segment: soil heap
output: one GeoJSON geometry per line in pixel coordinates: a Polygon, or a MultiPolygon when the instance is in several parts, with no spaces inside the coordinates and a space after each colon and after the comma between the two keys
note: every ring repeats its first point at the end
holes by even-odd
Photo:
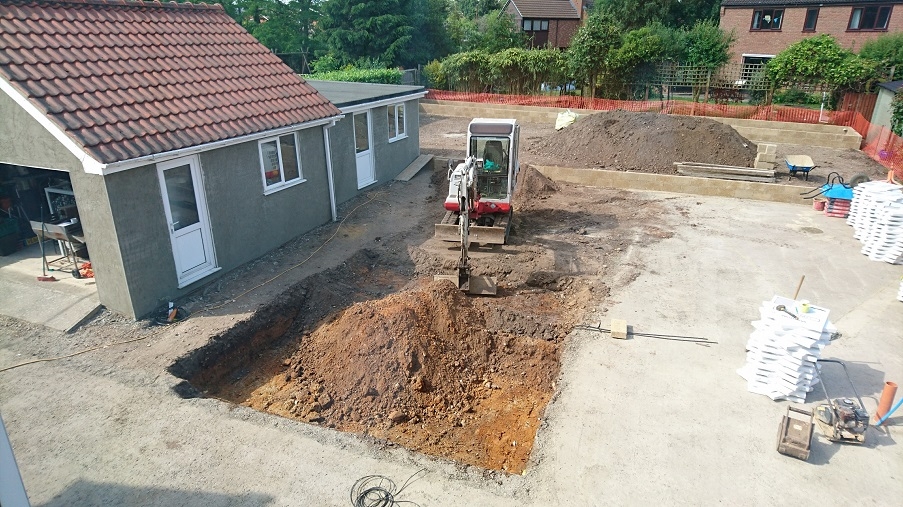
{"type": "Polygon", "coordinates": [[[279,415],[319,423],[345,431],[364,432],[428,454],[439,455],[486,468],[518,472],[525,467],[541,415],[552,394],[559,367],[559,344],[538,338],[512,315],[486,305],[478,298],[468,298],[447,281],[432,282],[381,299],[355,304],[302,340],[296,353],[283,363],[286,369],[252,394],[245,404],[279,415]]]}
{"type": "Polygon", "coordinates": [[[629,170],[667,174],[678,174],[672,163],[684,161],[751,167],[754,163],[757,147],[730,126],[707,118],[653,113],[639,113],[616,110],[582,116],[573,124],[545,138],[538,140],[526,148],[528,152],[542,156],[559,158],[562,165],[574,165],[615,170],[629,170]]]}

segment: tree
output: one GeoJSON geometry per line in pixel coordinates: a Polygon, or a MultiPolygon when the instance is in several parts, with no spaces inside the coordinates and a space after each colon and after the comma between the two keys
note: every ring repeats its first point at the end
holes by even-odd
{"type": "Polygon", "coordinates": [[[903,76],[903,33],[887,33],[879,36],[875,39],[866,42],[863,46],[859,54],[863,58],[877,62],[884,79],[891,80],[895,77],[903,76]]]}
{"type": "Polygon", "coordinates": [[[404,52],[409,48],[413,38],[413,28],[407,15],[405,2],[398,0],[327,0],[322,3],[322,17],[319,24],[321,37],[328,51],[343,65],[353,64],[359,62],[374,62],[386,66],[397,66],[405,60],[404,52]]]}
{"type": "Polygon", "coordinates": [[[669,27],[676,28],[691,26],[697,22],[707,20],[712,21],[718,19],[720,0],[601,0],[594,5],[594,13],[608,14],[620,24],[625,29],[636,29],[657,22],[669,27]]]}
{"type": "MultiPolygon", "coordinates": [[[[630,31],[624,35],[621,46],[610,53],[608,60],[609,71],[605,80],[606,95],[624,95],[632,84],[647,83],[655,73],[657,64],[667,60],[678,61],[682,59],[684,51],[683,44],[683,31],[669,28],[659,23],[654,23],[639,29],[630,31]]],[[[648,86],[642,86],[642,97],[648,96],[648,86]]]]}
{"type": "Polygon", "coordinates": [[[775,86],[780,86],[800,84],[819,85],[835,90],[865,90],[876,76],[876,63],[862,58],[841,47],[833,37],[825,34],[804,39],[791,45],[768,62],[766,69],[769,78],[775,86]]]}
{"type": "Polygon", "coordinates": [[[446,22],[449,16],[450,8],[449,0],[407,0],[409,21],[412,27],[412,36],[408,47],[400,60],[401,64],[407,67],[412,67],[439,58],[445,57],[453,51],[454,47],[446,22]]]}
{"type": "Polygon", "coordinates": [[[687,64],[705,67],[710,70],[714,70],[722,66],[730,60],[730,47],[735,39],[734,34],[724,32],[714,21],[699,21],[687,32],[684,39],[685,51],[685,60],[687,64]]]}
{"type": "Polygon", "coordinates": [[[621,32],[619,27],[613,19],[606,15],[600,15],[594,14],[588,18],[578,30],[572,39],[568,54],[569,67],[573,75],[583,83],[589,87],[590,97],[595,96],[598,79],[605,71],[607,66],[609,53],[618,49],[621,44],[621,32]]]}

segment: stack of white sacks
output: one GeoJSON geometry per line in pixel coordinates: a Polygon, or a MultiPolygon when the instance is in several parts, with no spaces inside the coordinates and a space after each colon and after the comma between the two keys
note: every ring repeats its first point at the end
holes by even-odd
{"type": "Polygon", "coordinates": [[[754,329],[747,343],[747,363],[737,371],[746,380],[750,392],[765,395],[774,400],[788,400],[798,403],[805,403],[806,394],[819,382],[816,362],[836,329],[828,320],[829,310],[802,302],[798,302],[791,299],[775,296],[769,301],[763,302],[760,308],[761,319],[752,322],[754,329]],[[786,308],[786,312],[776,309],[782,305],[786,308]],[[788,312],[799,318],[794,318],[788,312]]]}
{"type": "Polygon", "coordinates": [[[863,244],[861,252],[873,260],[887,262],[893,264],[903,264],[903,187],[882,181],[861,183],[852,190],[854,195],[847,223],[854,228],[854,237],[860,240],[863,244]]]}

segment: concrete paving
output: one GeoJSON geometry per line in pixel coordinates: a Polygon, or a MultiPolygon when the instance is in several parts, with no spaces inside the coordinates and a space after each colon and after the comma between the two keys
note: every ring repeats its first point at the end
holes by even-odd
{"type": "MultiPolygon", "coordinates": [[[[144,342],[55,362],[36,364],[0,373],[0,406],[33,505],[348,505],[350,487],[362,476],[379,472],[400,483],[423,467],[426,474],[406,489],[400,499],[428,505],[778,505],[895,504],[903,492],[903,448],[899,444],[903,414],[897,414],[886,428],[870,429],[865,446],[838,445],[817,436],[809,463],[782,456],[775,451],[777,426],[787,404],[746,392],[745,381],[735,372],[745,361],[744,347],[760,302],[776,294],[791,295],[801,275],[807,275],[800,296],[831,310],[831,319],[844,335],[829,345],[822,356],[846,361],[870,411],[884,380],[903,380],[903,304],[894,299],[903,268],[866,260],[843,220],[828,218],[800,205],[646,192],[641,195],[689,209],[688,213],[663,216],[660,225],[674,234],[648,249],[634,248],[608,275],[615,281],[636,278],[587,320],[592,322],[623,318],[637,331],[702,336],[719,342],[708,346],[642,338],[616,341],[597,333],[576,330],[568,340],[557,395],[549,407],[528,468],[522,477],[492,474],[361,438],[264,414],[212,399],[181,399],[170,389],[179,381],[163,371],[126,371],[116,365],[144,342]]],[[[0,344],[0,366],[17,363],[31,338],[4,337],[0,344]]],[[[824,378],[837,397],[849,393],[836,372],[826,371],[824,378]]],[[[815,391],[806,406],[815,405],[822,397],[815,391]]]]}
{"type": "MultiPolygon", "coordinates": [[[[4,257],[0,257],[0,314],[45,326],[61,331],[69,331],[99,309],[100,305],[94,279],[76,279],[67,271],[53,271],[45,273],[53,276],[58,281],[48,282],[38,281],[37,277],[42,275],[42,262],[39,244],[35,244],[4,257]]],[[[59,255],[49,250],[47,254],[49,260],[56,259],[59,255]]],[[[50,241],[45,243],[47,249],[52,249],[54,242],[50,241]]]]}

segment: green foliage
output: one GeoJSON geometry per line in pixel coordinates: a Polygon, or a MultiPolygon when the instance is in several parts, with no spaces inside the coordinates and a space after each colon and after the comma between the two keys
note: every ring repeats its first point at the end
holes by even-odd
{"type": "Polygon", "coordinates": [[[396,84],[401,84],[402,76],[403,73],[397,69],[375,68],[366,68],[346,67],[341,70],[326,72],[319,72],[305,76],[310,79],[332,81],[356,82],[369,83],[396,84]]]}
{"type": "Polygon", "coordinates": [[[864,59],[841,47],[833,37],[827,34],[823,34],[801,40],[791,45],[767,63],[767,73],[770,80],[777,86],[791,85],[797,83],[821,84],[835,91],[848,90],[865,91],[875,79],[877,63],[864,59]]]}
{"type": "Polygon", "coordinates": [[[778,91],[774,94],[773,102],[780,104],[809,105],[817,105],[821,103],[821,99],[820,94],[809,94],[804,91],[792,88],[778,91]]]}
{"type": "Polygon", "coordinates": [[[684,37],[685,55],[685,63],[692,65],[702,66],[712,70],[719,68],[730,60],[730,47],[735,39],[734,34],[725,32],[713,21],[699,21],[691,29],[687,31],[684,37]]]}
{"type": "Polygon", "coordinates": [[[882,75],[882,79],[891,79],[891,69],[895,67],[894,72],[894,77],[903,76],[903,32],[891,33],[883,34],[872,40],[865,42],[859,54],[862,58],[876,62],[882,75]]]}
{"type": "Polygon", "coordinates": [[[448,89],[448,81],[445,73],[439,60],[434,60],[424,66],[422,70],[427,82],[427,87],[435,89],[448,89]]]}
{"type": "Polygon", "coordinates": [[[457,90],[475,92],[483,91],[491,84],[491,69],[489,65],[489,54],[478,50],[453,54],[442,61],[441,67],[442,71],[447,77],[449,86],[457,90]]]}
{"type": "Polygon", "coordinates": [[[717,21],[719,13],[720,0],[657,0],[651,1],[629,0],[600,0],[595,3],[593,13],[607,14],[617,21],[624,29],[637,29],[655,23],[659,23],[669,27],[676,28],[691,26],[699,21],[717,21]]]}
{"type": "Polygon", "coordinates": [[[571,45],[567,53],[570,73],[582,83],[588,85],[590,96],[595,96],[598,78],[607,70],[609,62],[609,54],[617,50],[621,45],[621,32],[619,27],[612,18],[606,15],[591,15],[578,30],[571,41],[571,45]]]}
{"type": "Polygon", "coordinates": [[[399,0],[328,0],[322,3],[322,16],[319,25],[321,29],[322,39],[329,52],[344,65],[353,64],[363,58],[367,58],[381,62],[384,66],[395,66],[401,62],[404,50],[408,48],[412,40],[413,27],[410,25],[404,3],[399,0]]]}
{"type": "Polygon", "coordinates": [[[319,58],[311,64],[311,66],[313,73],[324,73],[339,70],[341,67],[341,62],[331,54],[327,53],[319,58]]]}
{"type": "Polygon", "coordinates": [[[898,91],[893,100],[891,106],[891,129],[894,134],[903,137],[903,92],[898,91]]]}
{"type": "Polygon", "coordinates": [[[405,67],[412,67],[430,60],[443,57],[453,52],[454,48],[446,23],[450,10],[449,0],[407,0],[408,15],[412,30],[412,35],[407,50],[399,57],[399,63],[405,67]]]}
{"type": "Polygon", "coordinates": [[[479,24],[481,28],[480,35],[479,48],[487,52],[494,53],[510,48],[526,48],[528,41],[527,35],[522,31],[517,28],[513,18],[509,13],[494,11],[482,18],[479,24]]]}
{"type": "Polygon", "coordinates": [[[317,0],[215,0],[215,2],[221,4],[229,15],[238,22],[260,42],[276,53],[296,53],[304,50],[312,52],[316,49],[316,43],[312,36],[319,14],[317,0]]]}
{"type": "Polygon", "coordinates": [[[489,66],[491,70],[491,82],[502,91],[518,94],[525,94],[534,93],[540,90],[542,83],[562,84],[567,78],[560,72],[565,66],[564,53],[555,49],[535,49],[509,48],[489,56],[489,66]]]}

